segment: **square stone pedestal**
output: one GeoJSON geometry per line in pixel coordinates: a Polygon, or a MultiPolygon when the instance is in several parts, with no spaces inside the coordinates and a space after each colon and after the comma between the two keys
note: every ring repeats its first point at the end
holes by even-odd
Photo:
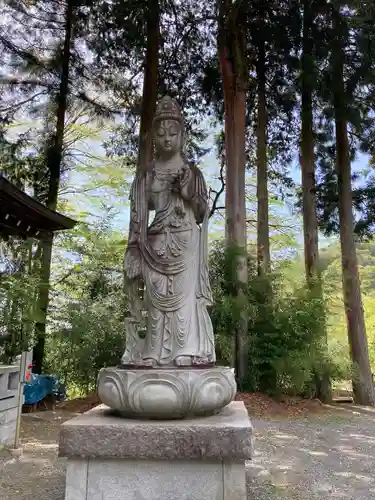
{"type": "Polygon", "coordinates": [[[245,461],[252,457],[252,429],[246,409],[242,402],[233,402],[221,411],[218,415],[193,419],[164,421],[134,420],[115,416],[103,405],[63,424],[61,429],[59,455],[68,458],[65,500],[246,500],[245,473],[245,461]]]}

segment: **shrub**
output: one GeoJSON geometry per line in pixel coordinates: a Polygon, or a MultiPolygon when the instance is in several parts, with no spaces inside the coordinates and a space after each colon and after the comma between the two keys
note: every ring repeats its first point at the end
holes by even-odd
{"type": "MultiPolygon", "coordinates": [[[[248,317],[249,352],[249,370],[250,376],[246,388],[254,391],[258,390],[272,394],[283,392],[294,394],[303,394],[311,391],[315,374],[326,369],[327,361],[324,346],[325,303],[304,285],[297,285],[287,291],[283,283],[281,274],[274,272],[266,277],[258,277],[254,261],[248,257],[248,281],[246,306],[248,317]]],[[[211,314],[217,339],[218,351],[223,361],[232,362],[234,357],[227,354],[233,353],[234,335],[238,324],[239,310],[244,305],[239,303],[235,294],[233,260],[233,250],[226,251],[220,242],[211,253],[211,279],[214,297],[214,303],[211,314]]]]}
{"type": "Polygon", "coordinates": [[[60,320],[60,327],[53,331],[48,339],[45,371],[58,374],[68,388],[72,386],[80,388],[83,393],[89,393],[95,389],[97,376],[100,369],[105,366],[118,364],[124,349],[125,341],[125,331],[121,307],[123,300],[116,292],[94,300],[87,298],[75,303],[68,303],[60,320]]]}

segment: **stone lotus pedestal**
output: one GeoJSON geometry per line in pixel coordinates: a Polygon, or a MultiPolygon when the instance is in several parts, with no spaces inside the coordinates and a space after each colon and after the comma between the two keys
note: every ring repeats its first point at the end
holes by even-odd
{"type": "Polygon", "coordinates": [[[236,384],[233,369],[225,367],[211,367],[153,368],[147,369],[114,367],[101,369],[98,378],[98,395],[103,403],[126,417],[158,419],[166,419],[185,418],[191,416],[200,416],[213,414],[229,404],[234,398],[236,391],[236,384]]]}
{"type": "Polygon", "coordinates": [[[252,428],[243,402],[233,402],[216,415],[178,420],[155,420],[127,419],[116,416],[104,405],[71,420],[62,425],[60,437],[60,456],[68,457],[65,500],[246,500],[245,473],[245,460],[251,459],[252,447],[252,428]]]}

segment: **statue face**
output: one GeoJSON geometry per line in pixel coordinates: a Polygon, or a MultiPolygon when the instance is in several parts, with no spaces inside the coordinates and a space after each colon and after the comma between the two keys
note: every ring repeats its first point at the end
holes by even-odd
{"type": "Polygon", "coordinates": [[[165,157],[172,156],[181,150],[181,138],[182,132],[180,124],[174,120],[162,120],[156,125],[155,138],[155,147],[158,154],[165,157]]]}

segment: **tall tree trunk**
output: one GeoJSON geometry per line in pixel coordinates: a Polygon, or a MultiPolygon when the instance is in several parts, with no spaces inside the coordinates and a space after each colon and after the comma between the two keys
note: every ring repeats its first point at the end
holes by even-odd
{"type": "MultiPolygon", "coordinates": [[[[29,350],[31,342],[33,330],[33,323],[31,319],[34,305],[33,297],[29,297],[28,303],[23,307],[22,316],[22,351],[29,350]]],[[[27,239],[25,245],[25,273],[27,273],[29,280],[33,274],[33,239],[27,239]]]]}
{"type": "Polygon", "coordinates": [[[159,0],[148,0],[147,21],[147,41],[145,62],[143,88],[141,114],[138,159],[138,169],[143,172],[147,165],[152,159],[153,148],[152,135],[152,123],[156,108],[158,79],[160,28],[160,13],[159,0]]]}
{"type": "MultiPolygon", "coordinates": [[[[303,204],[304,253],[305,259],[305,269],[306,279],[311,292],[321,299],[323,298],[323,293],[319,265],[318,230],[318,223],[316,209],[316,197],[314,139],[313,116],[313,90],[315,78],[314,57],[314,42],[312,38],[312,30],[314,19],[310,0],[303,0],[303,32],[301,66],[301,154],[300,158],[302,178],[303,204]]],[[[331,399],[331,386],[328,373],[315,374],[317,396],[323,401],[328,403],[331,399]]],[[[328,351],[327,338],[325,338],[325,350],[328,351]]]]}
{"type": "Polygon", "coordinates": [[[344,302],[347,321],[348,337],[352,361],[356,370],[353,380],[354,399],[357,404],[374,406],[375,402],[368,347],[358,271],[354,232],[351,175],[351,167],[347,124],[347,98],[344,80],[344,60],[345,56],[342,33],[342,20],[339,12],[333,11],[333,24],[335,32],[335,38],[333,44],[332,59],[334,90],[334,101],[336,144],[336,166],[338,178],[339,204],[340,236],[342,260],[342,271],[344,302]]]}
{"type": "Polygon", "coordinates": [[[270,252],[269,229],[269,211],[268,188],[267,153],[267,120],[266,97],[266,80],[265,41],[261,39],[258,49],[259,51],[256,69],[257,73],[258,94],[257,113],[257,128],[256,132],[257,138],[257,252],[258,274],[259,276],[270,273],[270,252]]]}
{"type": "Polygon", "coordinates": [[[301,65],[301,136],[301,166],[303,198],[303,216],[304,238],[305,270],[307,281],[316,280],[318,273],[318,261],[319,257],[318,242],[318,226],[316,210],[315,183],[315,166],[314,143],[313,118],[313,80],[314,76],[313,47],[313,41],[311,38],[311,30],[313,21],[309,4],[310,0],[304,0],[303,27],[303,43],[301,65]]]}
{"type": "MultiPolygon", "coordinates": [[[[237,8],[233,6],[232,0],[218,0],[219,18],[218,48],[224,93],[225,121],[226,192],[226,242],[228,248],[234,247],[241,252],[236,253],[236,271],[237,291],[239,300],[243,300],[247,285],[247,267],[246,248],[247,244],[246,231],[245,165],[245,145],[246,129],[245,125],[246,109],[246,83],[245,45],[242,38],[242,24],[239,18],[237,8]]],[[[243,306],[235,336],[235,364],[237,380],[241,387],[247,377],[248,365],[248,346],[247,315],[243,306]]]]}
{"type": "MultiPolygon", "coordinates": [[[[63,144],[69,82],[70,52],[72,39],[73,9],[73,0],[68,0],[66,5],[65,20],[65,33],[62,57],[61,77],[60,81],[59,92],[57,97],[56,128],[51,144],[47,152],[47,166],[49,174],[49,181],[47,201],[48,208],[56,210],[61,173],[61,167],[63,151],[63,144]]],[[[40,276],[40,282],[37,301],[38,319],[35,326],[36,340],[33,353],[33,368],[35,373],[41,373],[43,365],[45,346],[46,326],[46,322],[49,299],[51,264],[53,238],[53,234],[48,234],[43,237],[40,243],[42,250],[40,276]]]]}

